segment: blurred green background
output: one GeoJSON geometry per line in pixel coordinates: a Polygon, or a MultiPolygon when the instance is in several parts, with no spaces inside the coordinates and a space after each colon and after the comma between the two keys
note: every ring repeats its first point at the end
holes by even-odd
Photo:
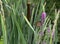
{"type": "MultiPolygon", "coordinates": [[[[58,10],[60,9],[60,0],[45,0],[46,4],[46,8],[45,9],[47,13],[51,18],[52,22],[54,19],[54,15],[53,15],[55,11],[54,12],[55,8],[58,10]]],[[[59,15],[58,26],[57,24],[58,35],[57,33],[58,38],[58,42],[60,42],[60,17],[59,15]]],[[[15,2],[16,4],[16,0],[7,0],[9,5],[13,4],[15,2]]],[[[31,0],[32,2],[32,4],[30,5],[36,4],[37,6],[36,2],[37,3],[41,0],[31,0]]],[[[0,39],[0,44],[3,44],[3,36],[1,41],[0,39]]],[[[10,14],[6,12],[8,10],[5,10],[5,14],[10,14]]],[[[24,1],[24,0],[23,1],[23,5],[25,8],[24,1]]],[[[4,5],[5,3],[4,0],[1,1],[4,2],[3,5],[6,6],[4,5]]],[[[1,29],[1,24],[0,25],[0,31],[1,29]]],[[[3,9],[7,9],[9,8],[5,8],[3,9]]],[[[1,19],[0,22],[1,23],[1,19]]],[[[8,20],[9,20],[9,19],[8,18],[8,20]]],[[[11,22],[10,21],[10,23],[11,23],[11,22]]]]}

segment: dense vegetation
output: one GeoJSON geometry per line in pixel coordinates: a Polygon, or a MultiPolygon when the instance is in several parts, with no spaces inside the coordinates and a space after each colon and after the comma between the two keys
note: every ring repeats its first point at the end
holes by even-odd
{"type": "Polygon", "coordinates": [[[26,0],[17,0],[19,1],[15,0],[0,0],[0,30],[2,31],[0,35],[2,36],[1,39],[2,37],[2,42],[1,40],[2,43],[1,42],[0,44],[3,44],[1,43],[8,44],[45,44],[43,43],[50,44],[57,44],[58,41],[59,43],[60,39],[59,37],[60,35],[59,31],[60,33],[60,9],[59,11],[60,7],[60,0],[30,0],[29,2],[26,0]],[[29,8],[28,9],[28,5],[26,4],[30,4],[29,8]],[[30,13],[28,13],[29,10],[30,13]],[[30,11],[29,9],[30,7],[30,11]]]}

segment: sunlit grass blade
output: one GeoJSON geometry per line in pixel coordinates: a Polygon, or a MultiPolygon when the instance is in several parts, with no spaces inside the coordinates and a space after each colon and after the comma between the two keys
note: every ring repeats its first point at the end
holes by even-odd
{"type": "Polygon", "coordinates": [[[3,17],[1,13],[1,23],[2,27],[3,37],[4,44],[8,44],[7,35],[7,30],[5,22],[5,18],[4,15],[3,17]]]}
{"type": "Polygon", "coordinates": [[[59,15],[60,12],[58,11],[59,12],[56,11],[54,23],[51,35],[50,40],[50,44],[53,44],[52,39],[53,38],[55,37],[53,37],[55,34],[57,22],[58,19],[60,14],[59,15]]]}
{"type": "Polygon", "coordinates": [[[27,23],[30,27],[34,33],[35,33],[34,29],[29,22],[23,12],[22,13],[22,14],[27,23]]]}

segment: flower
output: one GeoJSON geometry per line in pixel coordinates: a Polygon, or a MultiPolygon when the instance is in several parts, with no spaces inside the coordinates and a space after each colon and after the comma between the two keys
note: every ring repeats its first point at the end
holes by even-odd
{"type": "Polygon", "coordinates": [[[48,25],[46,32],[46,33],[48,36],[49,37],[50,37],[50,33],[51,31],[49,26],[48,25]]]}
{"type": "Polygon", "coordinates": [[[41,18],[41,22],[44,23],[46,16],[46,12],[42,12],[41,18]]]}
{"type": "Polygon", "coordinates": [[[51,28],[47,27],[47,33],[50,33],[50,29],[51,28]]]}
{"type": "Polygon", "coordinates": [[[44,34],[43,30],[42,32],[41,30],[39,33],[40,36],[43,36],[44,34]]]}
{"type": "Polygon", "coordinates": [[[55,31],[53,31],[52,33],[52,37],[53,39],[55,35],[55,31]]]}

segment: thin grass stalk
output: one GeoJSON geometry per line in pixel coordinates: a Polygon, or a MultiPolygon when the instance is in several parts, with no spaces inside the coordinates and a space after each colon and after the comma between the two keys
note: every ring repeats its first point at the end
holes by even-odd
{"type": "Polygon", "coordinates": [[[50,44],[54,44],[52,42],[52,38],[54,34],[56,29],[57,21],[59,17],[59,11],[55,14],[55,18],[53,28],[51,35],[50,42],[50,44]]]}
{"type": "Polygon", "coordinates": [[[30,27],[34,33],[35,33],[34,29],[29,22],[23,12],[22,13],[22,14],[27,23],[30,27]]]}
{"type": "Polygon", "coordinates": [[[6,29],[6,24],[5,20],[3,7],[2,2],[1,0],[0,0],[1,12],[1,22],[3,34],[4,39],[3,37],[4,43],[4,44],[8,44],[7,39],[7,29],[6,31],[7,27],[6,29]]]}
{"type": "Polygon", "coordinates": [[[14,13],[13,17],[12,17],[16,25],[18,30],[19,30],[20,34],[20,39],[22,40],[22,44],[26,44],[26,42],[23,34],[21,30],[21,26],[20,28],[18,21],[17,23],[16,19],[17,21],[16,16],[14,9],[13,8],[13,13],[14,13]]]}

